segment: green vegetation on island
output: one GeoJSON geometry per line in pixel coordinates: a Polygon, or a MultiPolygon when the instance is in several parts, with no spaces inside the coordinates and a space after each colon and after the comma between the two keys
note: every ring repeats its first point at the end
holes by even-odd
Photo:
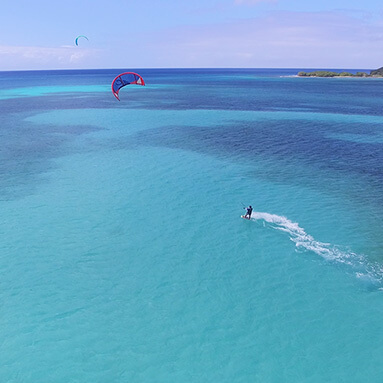
{"type": "Polygon", "coordinates": [[[348,72],[336,72],[320,70],[311,72],[304,72],[302,71],[298,73],[299,78],[300,77],[383,77],[383,67],[379,68],[380,69],[370,71],[370,73],[369,74],[365,72],[356,72],[355,74],[348,72]]]}

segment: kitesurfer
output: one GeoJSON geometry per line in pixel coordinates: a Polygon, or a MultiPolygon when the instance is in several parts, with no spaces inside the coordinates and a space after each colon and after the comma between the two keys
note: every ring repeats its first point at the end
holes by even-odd
{"type": "Polygon", "coordinates": [[[247,206],[249,207],[243,208],[246,209],[246,215],[245,213],[244,218],[250,219],[251,217],[251,216],[253,209],[251,205],[247,206]]]}

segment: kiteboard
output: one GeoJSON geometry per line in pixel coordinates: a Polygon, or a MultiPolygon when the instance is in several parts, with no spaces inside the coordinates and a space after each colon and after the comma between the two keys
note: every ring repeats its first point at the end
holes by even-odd
{"type": "Polygon", "coordinates": [[[241,215],[241,218],[248,220],[249,220],[251,219],[245,216],[246,215],[241,215]]]}

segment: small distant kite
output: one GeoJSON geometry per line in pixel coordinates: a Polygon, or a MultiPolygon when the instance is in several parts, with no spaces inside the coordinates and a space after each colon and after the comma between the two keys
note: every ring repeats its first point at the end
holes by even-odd
{"type": "Polygon", "coordinates": [[[139,75],[133,72],[124,72],[116,77],[113,81],[111,87],[112,87],[112,91],[115,97],[120,101],[119,96],[119,92],[122,87],[133,84],[145,86],[145,83],[143,78],[139,75]]]}
{"type": "Polygon", "coordinates": [[[89,40],[86,36],[82,35],[80,35],[75,39],[75,43],[77,47],[78,45],[78,41],[80,38],[84,38],[89,41],[89,40]]]}

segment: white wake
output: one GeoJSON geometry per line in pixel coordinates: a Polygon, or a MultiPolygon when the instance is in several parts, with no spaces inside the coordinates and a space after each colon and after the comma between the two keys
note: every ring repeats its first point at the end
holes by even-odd
{"type": "Polygon", "coordinates": [[[342,249],[338,246],[322,242],[316,240],[310,235],[306,233],[304,229],[294,222],[285,217],[263,212],[252,212],[251,219],[255,221],[262,221],[270,227],[287,233],[291,241],[295,243],[297,250],[304,250],[312,252],[327,260],[348,265],[358,278],[375,284],[383,285],[383,269],[381,265],[375,264],[371,264],[364,255],[357,254],[351,251],[342,249]]]}

